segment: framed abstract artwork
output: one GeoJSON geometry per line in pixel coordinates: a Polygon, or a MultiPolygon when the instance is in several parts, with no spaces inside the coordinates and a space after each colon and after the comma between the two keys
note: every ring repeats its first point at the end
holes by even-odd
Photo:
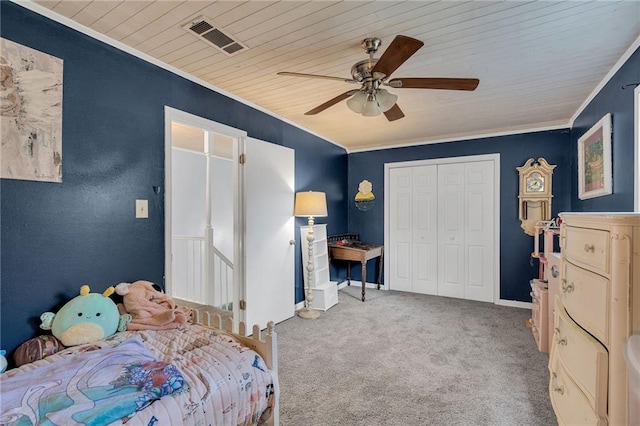
{"type": "Polygon", "coordinates": [[[582,200],[607,195],[612,193],[612,168],[611,145],[611,114],[607,114],[578,139],[578,197],[582,200]]]}
{"type": "Polygon", "coordinates": [[[62,182],[62,110],[63,60],[6,39],[0,38],[0,174],[0,178],[36,181],[62,182]]]}

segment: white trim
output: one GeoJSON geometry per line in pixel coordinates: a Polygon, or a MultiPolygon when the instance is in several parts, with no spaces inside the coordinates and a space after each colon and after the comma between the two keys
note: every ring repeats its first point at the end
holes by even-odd
{"type": "Polygon", "coordinates": [[[510,300],[500,299],[494,304],[501,306],[513,307],[525,309],[530,310],[532,309],[532,303],[530,302],[525,302],[510,300]]]}
{"type": "Polygon", "coordinates": [[[250,107],[300,129],[348,151],[347,148],[330,139],[275,113],[212,84],[161,61],[96,31],[29,0],[10,0],[23,7],[91,37],[132,55],[184,78],[250,107]]]}
{"type": "Polygon", "coordinates": [[[561,130],[565,129],[570,130],[570,126],[567,124],[558,124],[556,125],[552,125],[533,128],[519,129],[500,131],[494,131],[490,133],[483,134],[454,136],[452,137],[441,139],[428,140],[417,142],[410,142],[402,144],[388,145],[382,146],[348,150],[348,153],[355,153],[389,149],[410,147],[452,142],[461,142],[471,140],[502,136],[517,135],[528,133],[540,132],[554,130],[561,130]]]}
{"type": "MultiPolygon", "coordinates": [[[[384,164],[384,259],[390,259],[389,246],[389,242],[390,238],[389,233],[390,200],[389,193],[390,189],[389,184],[390,179],[389,175],[391,168],[396,168],[431,165],[475,162],[480,161],[494,161],[494,203],[496,207],[494,217],[494,279],[493,300],[495,304],[498,304],[500,293],[500,210],[500,153],[489,154],[455,157],[387,163],[384,164]]],[[[385,267],[384,278],[384,282],[389,284],[389,269],[385,267]]],[[[388,284],[385,289],[391,289],[388,284]]]]}
{"type": "Polygon", "coordinates": [[[595,98],[609,81],[613,77],[640,46],[640,36],[635,40],[601,81],[594,89],[574,114],[569,121],[569,127],[573,127],[574,122],[577,118],[594,98],[595,98]]]}
{"type": "Polygon", "coordinates": [[[640,85],[634,89],[634,135],[635,145],[634,152],[635,150],[634,161],[634,212],[640,212],[640,85]]]}

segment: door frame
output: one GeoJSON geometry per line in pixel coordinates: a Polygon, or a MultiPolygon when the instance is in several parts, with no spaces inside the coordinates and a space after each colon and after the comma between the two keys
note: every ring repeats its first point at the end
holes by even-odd
{"type": "MultiPolygon", "coordinates": [[[[386,163],[384,165],[384,259],[390,259],[390,237],[389,233],[390,203],[390,170],[396,168],[448,164],[466,163],[482,161],[492,161],[494,164],[494,201],[495,205],[494,224],[494,261],[493,266],[494,278],[493,303],[497,305],[500,300],[500,193],[500,153],[489,154],[443,158],[386,163]]],[[[390,283],[389,268],[385,268],[384,275],[384,283],[390,283]]],[[[387,284],[383,289],[390,290],[387,284]]]]}
{"type": "Polygon", "coordinates": [[[164,107],[165,126],[164,131],[165,137],[164,206],[165,218],[164,222],[165,238],[165,257],[164,284],[166,293],[170,293],[172,284],[171,280],[172,274],[172,140],[172,122],[176,122],[201,129],[208,132],[218,133],[237,140],[234,144],[233,157],[233,179],[234,236],[233,313],[233,327],[236,332],[239,328],[240,321],[244,319],[244,312],[239,309],[240,301],[243,297],[245,276],[244,237],[244,179],[239,166],[240,155],[244,153],[247,132],[167,106],[164,107]]]}

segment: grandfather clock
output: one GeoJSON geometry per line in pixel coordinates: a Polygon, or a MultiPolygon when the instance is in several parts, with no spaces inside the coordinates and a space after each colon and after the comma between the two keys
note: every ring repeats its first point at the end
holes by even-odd
{"type": "Polygon", "coordinates": [[[557,165],[551,165],[543,158],[541,157],[536,160],[532,158],[528,159],[523,166],[517,168],[519,175],[519,219],[521,222],[521,227],[527,235],[534,236],[536,223],[540,221],[551,221],[552,181],[553,170],[557,165]]]}

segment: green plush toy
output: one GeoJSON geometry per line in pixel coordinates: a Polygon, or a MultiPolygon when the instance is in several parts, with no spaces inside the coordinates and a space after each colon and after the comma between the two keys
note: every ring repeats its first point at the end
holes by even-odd
{"type": "Polygon", "coordinates": [[[114,287],[109,287],[103,294],[91,293],[88,285],[83,285],[80,290],[80,295],[69,301],[55,314],[51,312],[44,312],[40,318],[42,322],[40,328],[47,330],[52,330],[52,334],[66,346],[73,346],[93,342],[109,336],[118,331],[124,331],[131,318],[129,314],[120,315],[116,305],[109,297],[114,291],[114,287]]]}

